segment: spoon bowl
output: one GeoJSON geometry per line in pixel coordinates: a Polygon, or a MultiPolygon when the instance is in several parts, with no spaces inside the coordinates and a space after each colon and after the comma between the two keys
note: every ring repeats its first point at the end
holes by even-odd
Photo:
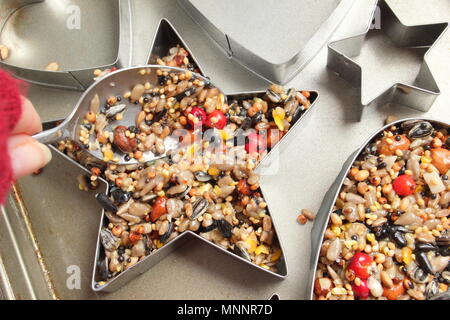
{"type": "MultiPolygon", "coordinates": [[[[179,75],[187,72],[188,70],[174,67],[154,65],[132,67],[124,68],[110,73],[98,80],[87,89],[80,98],[71,114],[57,127],[44,131],[33,136],[38,141],[45,144],[50,144],[67,139],[72,140],[93,157],[101,161],[105,160],[100,149],[95,150],[89,147],[80,141],[80,132],[81,128],[85,123],[86,115],[90,110],[91,101],[97,94],[100,101],[100,108],[102,113],[107,112],[103,107],[106,103],[107,99],[113,96],[122,96],[126,93],[131,91],[135,85],[140,84],[149,83],[152,88],[159,86],[159,77],[156,70],[166,71],[172,74],[179,75]]],[[[126,105],[122,119],[118,120],[109,121],[105,129],[111,131],[117,126],[121,125],[126,127],[135,126],[137,116],[142,109],[142,105],[131,102],[129,99],[122,98],[120,104],[126,105]]],[[[171,135],[164,138],[165,152],[157,155],[150,151],[143,152],[143,162],[151,161],[165,157],[179,146],[179,138],[171,135]]],[[[114,148],[115,155],[119,161],[104,161],[121,165],[135,164],[139,162],[136,159],[127,157],[128,154],[114,148]]],[[[192,72],[192,79],[198,79],[206,83],[211,87],[215,87],[210,80],[198,74],[192,72]]],[[[96,133],[91,138],[91,142],[96,139],[96,133]]],[[[224,94],[225,102],[226,104],[226,97],[224,94]]]]}

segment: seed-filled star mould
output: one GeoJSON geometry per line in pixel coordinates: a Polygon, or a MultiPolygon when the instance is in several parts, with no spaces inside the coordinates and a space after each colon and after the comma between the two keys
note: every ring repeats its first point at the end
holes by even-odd
{"type": "MultiPolygon", "coordinates": [[[[273,150],[279,142],[310,114],[318,97],[317,91],[286,89],[273,84],[267,91],[260,91],[225,94],[197,75],[205,76],[200,65],[178,33],[166,19],[162,19],[157,29],[148,60],[149,64],[162,65],[157,71],[159,85],[140,84],[145,89],[130,107],[142,108],[135,125],[123,129],[119,146],[123,149],[125,142],[135,147],[127,156],[138,160],[138,164],[120,166],[113,163],[103,164],[85,158],[73,142],[65,141],[58,144],[58,149],[80,162],[91,171],[79,180],[81,189],[94,188],[101,182],[108,183],[107,191],[96,196],[104,210],[99,231],[92,282],[93,291],[114,291],[138,275],[146,271],[188,240],[196,238],[253,267],[281,279],[287,277],[287,265],[274,223],[259,183],[258,166],[263,159],[279,150],[273,150]],[[161,159],[152,162],[140,161],[140,148],[153,148],[155,153],[165,154],[163,148],[165,138],[176,130],[184,130],[188,133],[180,137],[180,147],[161,159]],[[164,66],[183,68],[185,72],[176,74],[165,71],[164,66]]],[[[88,145],[108,152],[117,146],[115,132],[99,131],[98,119],[131,98],[137,85],[132,84],[129,92],[119,92],[113,97],[99,97],[92,102],[103,106],[97,115],[87,114],[81,129],[85,137],[93,133],[106,137],[99,145],[88,145]]],[[[95,76],[99,78],[107,72],[97,71],[95,76]]],[[[145,65],[139,72],[146,73],[145,65]]]]}
{"type": "MultiPolygon", "coordinates": [[[[426,113],[432,106],[435,100],[440,95],[440,90],[428,65],[428,56],[441,36],[448,27],[448,23],[440,23],[424,25],[404,25],[389,5],[386,0],[380,0],[378,2],[381,21],[380,22],[381,29],[392,41],[396,45],[402,47],[430,47],[430,49],[425,53],[420,71],[412,85],[397,83],[393,84],[390,88],[383,92],[371,101],[364,97],[361,90],[365,84],[362,74],[362,68],[353,58],[359,56],[366,36],[371,30],[372,19],[364,32],[351,37],[332,42],[328,46],[328,67],[358,90],[361,106],[361,118],[366,107],[377,106],[393,103],[406,106],[426,113]]],[[[373,18],[375,18],[377,13],[377,4],[373,9],[373,18]]]]}

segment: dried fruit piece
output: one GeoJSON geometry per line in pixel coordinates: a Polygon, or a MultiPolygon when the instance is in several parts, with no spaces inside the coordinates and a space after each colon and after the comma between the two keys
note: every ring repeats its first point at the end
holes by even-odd
{"type": "Polygon", "coordinates": [[[383,292],[383,296],[387,298],[389,300],[397,300],[397,298],[404,294],[405,289],[404,288],[403,284],[401,282],[396,284],[395,284],[390,288],[385,288],[383,292]]]}
{"type": "Polygon", "coordinates": [[[280,107],[276,107],[272,112],[272,113],[275,123],[280,131],[284,131],[285,129],[284,125],[285,113],[284,109],[280,107]]]}
{"type": "Polygon", "coordinates": [[[113,213],[116,213],[118,210],[117,206],[113,203],[109,197],[103,192],[96,194],[96,198],[100,205],[107,211],[109,211],[113,213]]]}
{"type": "Polygon", "coordinates": [[[245,179],[243,179],[239,181],[237,187],[238,192],[243,195],[251,195],[252,193],[252,189],[251,191],[250,187],[245,179]]]}
{"type": "Polygon", "coordinates": [[[157,197],[152,207],[151,213],[150,214],[150,218],[152,222],[155,222],[158,218],[167,213],[166,202],[167,204],[167,197],[163,196],[157,197]]]}
{"type": "Polygon", "coordinates": [[[258,255],[263,254],[267,254],[265,255],[269,254],[269,248],[266,246],[262,244],[258,246],[255,250],[255,254],[258,255]]]}
{"type": "Polygon", "coordinates": [[[126,136],[126,132],[128,128],[124,126],[117,126],[114,130],[114,138],[113,142],[115,146],[116,146],[122,151],[127,153],[132,152],[136,149],[137,145],[137,142],[135,138],[130,138],[126,136]]]}
{"type": "Polygon", "coordinates": [[[437,194],[445,190],[446,190],[446,188],[441,179],[438,173],[433,171],[434,172],[428,173],[424,173],[423,177],[429,187],[430,191],[434,194],[437,194]]]}
{"type": "Polygon", "coordinates": [[[251,254],[253,254],[254,253],[256,249],[258,244],[258,240],[256,235],[255,232],[252,232],[245,241],[245,243],[247,247],[247,251],[251,254]]]}
{"type": "Polygon", "coordinates": [[[130,233],[129,238],[129,239],[132,244],[136,244],[138,241],[142,240],[143,237],[142,234],[133,231],[133,232],[130,233]]]}
{"type": "Polygon", "coordinates": [[[442,148],[433,148],[431,151],[432,163],[439,171],[442,174],[446,174],[450,169],[450,150],[449,150],[442,148]]]}
{"type": "Polygon", "coordinates": [[[410,145],[410,140],[404,135],[399,135],[391,137],[386,137],[379,143],[377,148],[379,153],[381,154],[388,155],[395,155],[396,150],[408,150],[410,145]]]}

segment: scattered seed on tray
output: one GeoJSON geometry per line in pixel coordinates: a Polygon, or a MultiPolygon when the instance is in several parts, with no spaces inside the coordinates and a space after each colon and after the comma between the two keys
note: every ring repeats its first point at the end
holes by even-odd
{"type": "Polygon", "coordinates": [[[41,168],[33,172],[33,175],[36,175],[34,176],[39,175],[43,172],[43,168],[41,168]]]}
{"type": "Polygon", "coordinates": [[[385,120],[385,125],[387,125],[394,122],[398,121],[400,119],[397,116],[393,115],[389,115],[385,120]]]}
{"type": "Polygon", "coordinates": [[[307,209],[302,209],[301,212],[308,220],[313,221],[315,218],[315,214],[311,211],[307,209]]]}
{"type": "Polygon", "coordinates": [[[303,214],[299,214],[297,217],[297,222],[301,224],[301,225],[305,225],[308,221],[308,218],[303,214]]]}
{"type": "Polygon", "coordinates": [[[45,68],[45,70],[50,71],[55,71],[55,72],[59,70],[59,66],[56,62],[52,62],[48,64],[45,68]]]}
{"type": "Polygon", "coordinates": [[[8,59],[9,55],[9,49],[8,47],[4,45],[0,45],[0,60],[3,61],[7,59],[8,59]]]}

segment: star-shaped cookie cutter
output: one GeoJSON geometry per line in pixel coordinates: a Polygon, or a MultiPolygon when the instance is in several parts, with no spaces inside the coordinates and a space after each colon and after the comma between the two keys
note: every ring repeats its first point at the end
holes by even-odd
{"type": "Polygon", "coordinates": [[[367,107],[376,106],[381,106],[390,103],[400,104],[423,112],[429,111],[437,97],[440,95],[440,90],[435,80],[432,72],[428,64],[428,55],[448,27],[449,23],[440,23],[421,25],[407,25],[403,24],[386,0],[380,0],[374,4],[372,18],[369,23],[365,32],[346,38],[328,43],[328,59],[327,66],[359,91],[359,95],[361,106],[360,121],[363,116],[364,111],[367,107]],[[413,85],[398,83],[395,84],[371,101],[366,102],[362,94],[362,89],[364,84],[364,80],[362,74],[362,68],[353,58],[359,56],[365,39],[371,28],[372,21],[376,18],[378,4],[380,14],[382,31],[397,45],[403,47],[429,47],[430,49],[424,54],[423,63],[413,85]]]}
{"type": "MultiPolygon", "coordinates": [[[[172,252],[194,238],[200,240],[237,259],[259,270],[267,273],[279,279],[285,279],[288,273],[284,250],[280,238],[278,237],[275,220],[273,222],[275,235],[278,240],[282,254],[280,259],[277,264],[278,271],[277,273],[264,268],[229,251],[191,231],[187,230],[182,233],[162,247],[154,251],[136,264],[128,269],[122,272],[104,284],[99,285],[99,281],[100,275],[98,266],[100,266],[105,257],[104,249],[101,243],[100,236],[100,230],[108,224],[108,219],[103,211],[100,225],[95,257],[92,279],[92,290],[96,291],[113,292],[133,279],[137,276],[145,272],[155,265],[172,252]]],[[[152,43],[147,63],[153,65],[156,61],[155,57],[161,57],[166,55],[170,48],[179,45],[186,49],[189,52],[191,60],[198,66],[201,74],[205,76],[200,65],[185,42],[169,21],[163,17],[160,21],[152,43]]],[[[314,91],[310,91],[311,95],[311,105],[290,129],[286,135],[280,140],[267,156],[270,157],[275,148],[279,148],[283,140],[287,138],[294,129],[300,123],[305,123],[310,117],[312,111],[319,96],[318,92],[314,91]]],[[[233,100],[250,99],[264,95],[266,91],[252,91],[229,94],[227,96],[229,101],[233,100]]],[[[108,185],[106,192],[109,193],[109,186],[107,182],[102,179],[100,180],[108,185]]],[[[261,189],[261,194],[264,195],[261,189]]]]}

